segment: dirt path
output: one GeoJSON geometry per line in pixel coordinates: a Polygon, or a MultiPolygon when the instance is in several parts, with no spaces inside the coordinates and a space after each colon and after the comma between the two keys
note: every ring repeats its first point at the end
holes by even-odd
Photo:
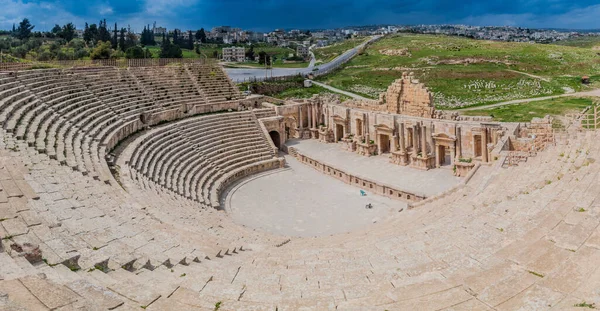
{"type": "Polygon", "coordinates": [[[312,80],[313,84],[323,87],[336,93],[339,93],[355,99],[364,100],[369,100],[369,99],[353,93],[338,89],[326,84],[314,81],[313,82],[312,80]]]}
{"type": "Polygon", "coordinates": [[[550,82],[550,79],[528,73],[515,70],[509,69],[505,70],[511,72],[512,72],[527,76],[537,79],[547,82],[550,82]]]}

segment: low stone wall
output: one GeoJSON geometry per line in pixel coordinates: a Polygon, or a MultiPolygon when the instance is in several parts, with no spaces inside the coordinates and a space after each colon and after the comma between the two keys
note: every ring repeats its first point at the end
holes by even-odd
{"type": "Polygon", "coordinates": [[[216,185],[211,191],[211,196],[212,200],[210,203],[213,208],[221,209],[220,200],[223,190],[227,189],[232,183],[245,177],[269,170],[283,167],[285,162],[283,158],[274,158],[270,160],[262,161],[257,163],[242,167],[226,174],[217,181],[216,185]]]}
{"type": "Polygon", "coordinates": [[[474,175],[477,172],[481,165],[480,163],[476,163],[475,165],[461,182],[460,184],[437,195],[433,196],[421,201],[409,204],[409,210],[429,203],[448,196],[456,191],[465,187],[474,175]]]}
{"type": "Polygon", "coordinates": [[[379,195],[406,202],[418,202],[426,199],[426,195],[409,192],[362,177],[347,173],[330,165],[313,159],[298,152],[298,150],[292,147],[288,147],[289,154],[292,155],[302,163],[312,167],[317,170],[327,175],[329,175],[348,184],[355,186],[379,195]]]}

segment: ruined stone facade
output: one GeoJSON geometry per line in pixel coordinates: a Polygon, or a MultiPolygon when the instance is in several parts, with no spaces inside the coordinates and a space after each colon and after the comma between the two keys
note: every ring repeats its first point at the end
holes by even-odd
{"type": "Polygon", "coordinates": [[[395,114],[400,114],[408,116],[431,118],[433,117],[435,110],[433,103],[433,98],[431,92],[421,83],[417,80],[415,80],[412,74],[403,73],[402,78],[395,81],[387,90],[385,94],[385,102],[387,106],[387,112],[395,114]]]}

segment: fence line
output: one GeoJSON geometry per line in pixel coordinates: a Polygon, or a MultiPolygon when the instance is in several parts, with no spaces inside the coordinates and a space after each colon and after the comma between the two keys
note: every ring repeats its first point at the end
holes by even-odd
{"type": "Polygon", "coordinates": [[[150,59],[113,59],[91,60],[65,60],[43,61],[19,62],[0,62],[0,71],[15,71],[39,68],[65,68],[88,67],[119,67],[123,68],[132,67],[154,67],[171,65],[176,64],[212,64],[216,63],[215,61],[203,59],[169,58],[152,58],[150,59]]]}

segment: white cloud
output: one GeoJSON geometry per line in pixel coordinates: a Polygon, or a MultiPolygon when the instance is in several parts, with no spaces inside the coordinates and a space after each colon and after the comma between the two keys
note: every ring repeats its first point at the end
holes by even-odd
{"type": "Polygon", "coordinates": [[[83,24],[83,19],[68,12],[59,6],[49,2],[41,2],[37,3],[31,2],[25,2],[21,0],[0,0],[0,7],[2,7],[2,14],[0,14],[0,29],[11,29],[13,24],[17,24],[24,18],[28,18],[38,31],[47,30],[51,29],[55,23],[62,24],[72,22],[78,26],[83,24]]]}

